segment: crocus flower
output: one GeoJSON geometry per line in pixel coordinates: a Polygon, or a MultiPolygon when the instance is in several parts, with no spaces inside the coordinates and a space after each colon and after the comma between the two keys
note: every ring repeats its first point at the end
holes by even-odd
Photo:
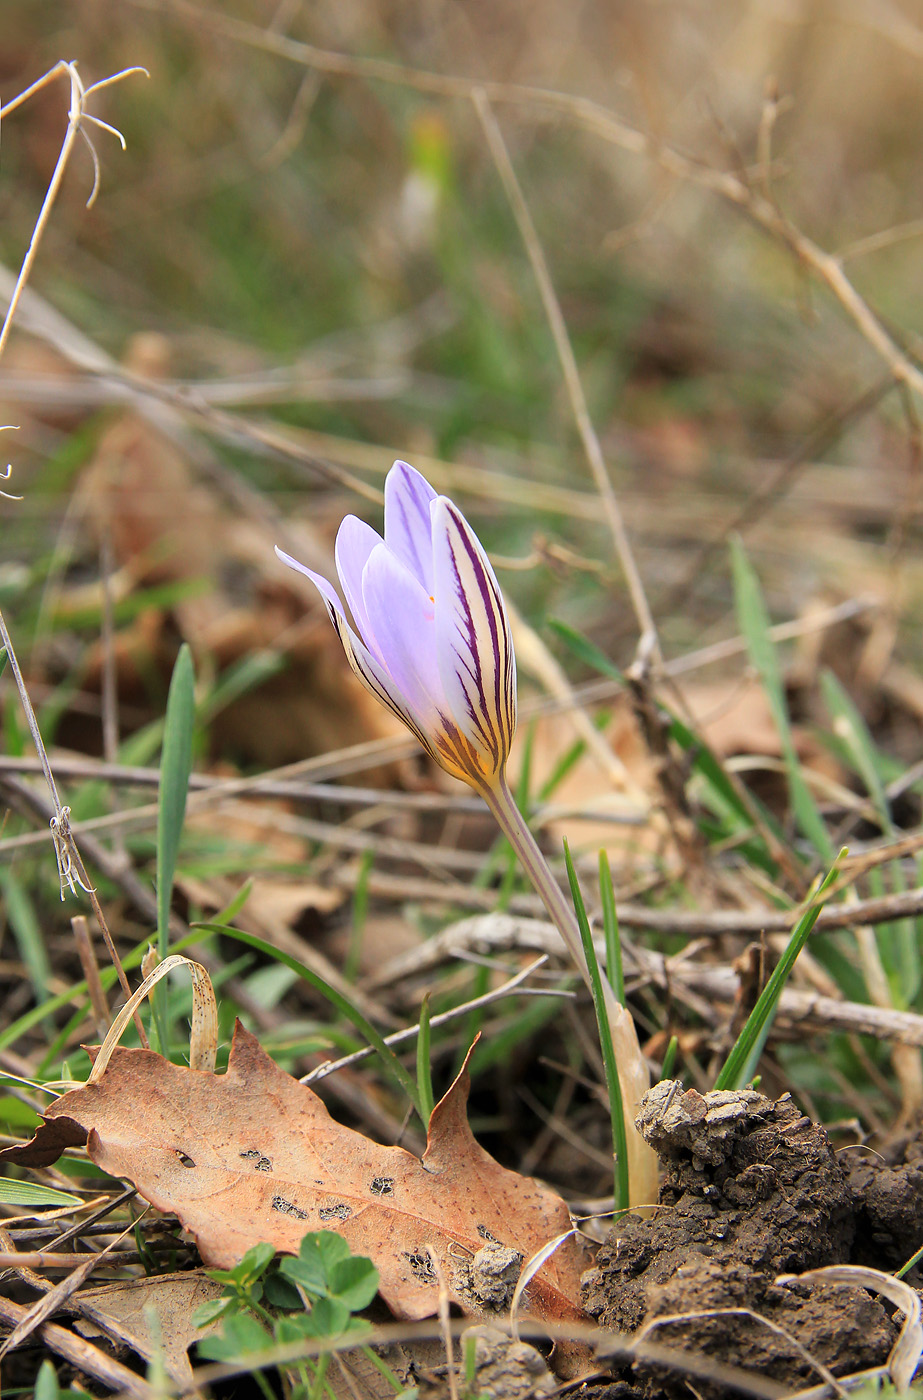
{"type": "MultiPolygon", "coordinates": [[[[567,902],[510,791],[505,772],[516,723],[516,670],[510,629],[497,579],[477,537],[452,501],[436,493],[420,473],[403,461],[396,461],[385,479],[384,537],[353,515],[343,518],[336,538],[335,561],[343,599],[329,581],[278,549],[280,560],[308,577],[319,590],[351,666],[363,684],[411,730],[438,764],[480,792],[541,896],[585,982],[591,981],[574,910],[567,902]]],[[[656,1197],[656,1159],[631,1121],[650,1080],[631,1015],[603,981],[605,1009],[616,1054],[625,1122],[626,1148],[633,1205],[651,1203],[656,1197]]]]}
{"type": "Polygon", "coordinates": [[[516,722],[516,675],[512,639],[497,578],[476,536],[451,499],[438,495],[420,473],[403,461],[396,461],[385,480],[384,538],[354,515],[344,517],[336,537],[335,558],[341,590],[356,627],[350,626],[341,599],[329,581],[277,549],[280,559],[312,580],[319,590],[355,673],[370,691],[409,727],[432,757],[449,772],[479,789],[496,781],[508,758],[516,722]]]}

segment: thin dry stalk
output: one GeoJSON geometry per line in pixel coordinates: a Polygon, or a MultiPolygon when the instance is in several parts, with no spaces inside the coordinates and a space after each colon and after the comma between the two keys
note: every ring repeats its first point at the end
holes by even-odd
{"type": "Polygon", "coordinates": [[[724,1317],[738,1317],[747,1318],[785,1340],[809,1366],[820,1374],[826,1384],[833,1388],[835,1394],[845,1400],[846,1391],[826,1365],[816,1357],[787,1329],[749,1308],[740,1307],[705,1309],[658,1316],[646,1322],[638,1333],[638,1343],[643,1343],[652,1332],[666,1325],[724,1317]]]}
{"type": "MultiPolygon", "coordinates": [[[[440,966],[472,954],[496,958],[504,954],[543,951],[550,956],[560,955],[560,941],[553,925],[537,919],[492,913],[461,920],[428,940],[424,947],[391,959],[376,971],[370,982],[373,987],[393,986],[432,974],[440,966]]],[[[626,941],[623,945],[626,967],[635,985],[652,984],[683,1000],[706,1022],[718,1024],[739,1001],[741,986],[739,975],[731,967],[695,962],[684,953],[668,958],[626,941]]],[[[923,1047],[923,1015],[887,1007],[846,1001],[810,990],[787,986],[780,995],[779,1020],[790,1025],[827,1031],[840,1030],[912,1047],[923,1047]]],[[[597,940],[600,954],[604,952],[602,939],[597,940]]],[[[406,897],[418,897],[417,891],[409,891],[406,897]]]]}
{"type": "Polygon", "coordinates": [[[609,478],[599,439],[591,419],[573,349],[542,246],[502,135],[484,87],[472,90],[471,97],[530,261],[551,331],[579,436],[606,513],[607,520],[626,581],[639,629],[638,656],[642,661],[660,656],[656,629],[617,498],[609,478]]]}
{"type": "MultiPolygon", "coordinates": [[[[472,999],[430,1019],[430,1029],[436,1028],[514,994],[565,997],[573,994],[556,988],[524,990],[520,985],[548,961],[547,955],[543,954],[499,987],[476,998],[472,999]]],[[[370,1057],[375,1052],[373,1047],[367,1046],[335,1061],[327,1061],[300,1078],[300,1083],[309,1084],[370,1057]]],[[[390,1046],[403,1044],[416,1038],[420,1032],[418,1023],[384,1037],[385,1043],[390,1046]]]]}
{"type": "MultiPolygon", "coordinates": [[[[74,1255],[51,1256],[39,1254],[25,1256],[24,1262],[35,1268],[47,1267],[52,1260],[59,1266],[70,1270],[68,1275],[33,1304],[0,1345],[0,1360],[25,1341],[40,1325],[61,1308],[101,1263],[112,1265],[115,1261],[123,1262],[120,1256],[114,1253],[115,1246],[136,1227],[137,1221],[131,1221],[128,1226],[102,1249],[78,1260],[74,1255]]],[[[0,1255],[0,1267],[16,1267],[16,1255],[0,1255]]]]}
{"type": "MultiPolygon", "coordinates": [[[[39,1334],[46,1347],[76,1368],[129,1400],[160,1400],[160,1392],[120,1362],[69,1330],[57,1324],[45,1321],[39,1328],[39,1334]]],[[[0,1296],[0,1322],[14,1328],[25,1319],[30,1311],[26,1306],[0,1296]]]]}
{"type": "Polygon", "coordinates": [[[74,937],[96,1022],[96,1029],[101,1038],[105,1037],[111,1022],[110,1012],[100,977],[98,964],[90,936],[86,917],[82,915],[72,916],[71,923],[74,937]]]}
{"type": "MultiPolygon", "coordinates": [[[[5,348],[15,314],[33,266],[78,135],[85,140],[93,161],[94,179],[87,206],[91,206],[98,192],[100,169],[96,151],[86,129],[90,125],[114,134],[124,150],[126,142],[116,128],[87,111],[86,102],[92,94],[112,85],[133,73],[147,71],[140,68],[125,69],[85,88],[75,63],[61,61],[0,110],[0,121],[49,84],[66,75],[71,86],[67,130],[18,275],[10,295],[8,308],[0,332],[0,356],[5,348]]],[[[124,991],[128,996],[130,988],[97,898],[70,829],[69,809],[62,805],[37,721],[5,622],[0,615],[0,634],[41,763],[53,806],[50,824],[61,884],[62,901],[66,885],[72,891],[78,886],[88,893],[124,991]]],[[[143,1028],[137,1021],[141,1044],[148,1044],[143,1028]]]]}
{"type": "Polygon", "coordinates": [[[86,111],[86,101],[92,94],[112,85],[135,73],[148,73],[141,67],[125,69],[85,88],[75,63],[62,60],[0,110],[0,121],[52,82],[66,75],[70,85],[70,99],[67,130],[33,230],[32,235],[10,298],[8,310],[0,331],[0,356],[3,352],[18,304],[29,277],[78,135],[85,140],[93,159],[94,181],[86,207],[91,207],[98,193],[100,169],[96,151],[86,131],[86,125],[91,124],[116,136],[124,151],[126,143],[120,132],[108,123],[86,111]]]}
{"type": "Polygon", "coordinates": [[[441,1264],[433,1249],[428,1249],[429,1260],[436,1277],[438,1285],[437,1312],[441,1336],[445,1350],[446,1360],[446,1375],[450,1400],[459,1400],[459,1392],[450,1315],[450,1297],[448,1284],[441,1264]]]}

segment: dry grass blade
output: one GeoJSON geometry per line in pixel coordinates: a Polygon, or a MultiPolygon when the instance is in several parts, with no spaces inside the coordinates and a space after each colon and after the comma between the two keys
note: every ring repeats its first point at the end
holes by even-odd
{"type": "Polygon", "coordinates": [[[192,981],[193,1003],[191,1022],[189,1068],[209,1072],[214,1070],[217,1048],[217,1005],[210,976],[202,965],[179,954],[174,954],[161,961],[144,980],[118,1013],[97,1054],[87,1083],[92,1084],[100,1081],[118,1044],[137,1008],[153,989],[168,973],[180,967],[188,967],[192,981]]]}
{"type": "Polygon", "coordinates": [[[510,1324],[513,1337],[518,1340],[519,1336],[518,1328],[519,1324],[518,1309],[526,1289],[531,1281],[539,1271],[547,1260],[551,1258],[557,1249],[569,1239],[577,1233],[574,1227],[550,1240],[524,1263],[510,1303],[510,1324]]]}
{"type": "Polygon", "coordinates": [[[115,135],[124,149],[124,139],[114,127],[86,112],[86,101],[94,92],[111,85],[135,73],[146,73],[145,69],[138,67],[126,69],[85,88],[75,63],[61,61],[17,97],[0,110],[0,119],[7,116],[50,82],[67,75],[70,87],[70,102],[67,131],[34,228],[29,246],[11,294],[7,313],[0,331],[0,356],[5,347],[16,310],[32,269],[37,252],[78,136],[83,135],[93,158],[94,180],[87,207],[95,200],[99,179],[99,165],[95,150],[85,130],[87,122],[115,135]]]}
{"type": "MultiPolygon", "coordinates": [[[[47,1348],[80,1371],[92,1377],[128,1400],[160,1400],[160,1392],[124,1365],[97,1347],[60,1325],[47,1321],[39,1325],[39,1335],[47,1348]]],[[[13,1328],[25,1319],[29,1312],[28,1308],[0,1295],[0,1322],[13,1328]]]]}
{"type": "Polygon", "coordinates": [[[125,1229],[100,1251],[72,1268],[68,1276],[52,1288],[30,1308],[0,1345],[0,1360],[25,1341],[32,1332],[62,1307],[99,1265],[105,1263],[117,1244],[135,1229],[136,1221],[132,1221],[125,1229]]]}

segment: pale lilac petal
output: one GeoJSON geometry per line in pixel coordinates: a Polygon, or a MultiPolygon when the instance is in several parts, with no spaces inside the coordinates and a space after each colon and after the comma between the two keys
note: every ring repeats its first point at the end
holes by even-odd
{"type": "Polygon", "coordinates": [[[444,705],[436,655],[433,602],[421,585],[386,545],[382,544],[372,551],[363,574],[363,596],[376,653],[381,655],[391,680],[404,697],[408,705],[429,728],[437,724],[439,712],[444,705]]]}
{"type": "Polygon", "coordinates": [[[328,614],[340,640],[351,668],[369,691],[412,731],[427,750],[433,754],[431,739],[423,728],[417,715],[409,708],[401,691],[349,624],[337,593],[326,579],[276,547],[275,552],[282,562],[309,578],[321,592],[328,614]]]}
{"type": "Polygon", "coordinates": [[[346,601],[360,635],[380,661],[384,660],[375,644],[362,595],[362,575],[369,557],[375,547],[382,544],[381,536],[363,521],[352,515],[347,515],[342,521],[336,537],[335,556],[338,575],[346,601]]]}
{"type": "Polygon", "coordinates": [[[435,584],[436,651],[441,682],[453,720],[467,743],[479,754],[484,776],[497,774],[508,757],[516,722],[516,673],[512,641],[497,578],[481,546],[467,522],[451,501],[439,496],[432,508],[435,584]]]}
{"type": "Polygon", "coordinates": [[[437,494],[421,474],[405,462],[399,460],[394,463],[387,476],[384,491],[384,536],[386,544],[409,570],[430,596],[434,594],[434,575],[432,557],[432,532],[430,506],[437,494]]]}
{"type": "Polygon", "coordinates": [[[276,546],[275,551],[278,558],[289,567],[307,577],[319,590],[329,610],[331,606],[342,613],[342,604],[335,590],[328,580],[321,575],[310,569],[276,546]]]}

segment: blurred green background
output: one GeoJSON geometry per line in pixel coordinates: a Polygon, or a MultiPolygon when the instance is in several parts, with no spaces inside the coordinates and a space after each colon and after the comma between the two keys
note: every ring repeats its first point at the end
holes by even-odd
{"type": "MultiPolygon", "coordinates": [[[[510,99],[496,110],[550,265],[597,425],[665,643],[685,647],[724,624],[728,596],[723,552],[690,582],[690,564],[813,431],[842,414],[843,428],[800,466],[748,533],[779,615],[796,613],[823,590],[901,594],[900,616],[911,638],[918,632],[921,583],[908,547],[917,534],[915,412],[893,391],[851,421],[850,407],[882,379],[884,365],[841,310],[790,253],[715,193],[665,173],[656,156],[662,142],[701,164],[760,182],[760,130],[768,90],[781,98],[772,134],[772,191],[787,219],[832,252],[920,219],[921,33],[916,7],[867,3],[402,3],[189,5],[6,0],[0,83],[6,101],[61,57],[76,59],[86,83],[136,63],[150,70],[99,95],[93,109],[124,131],[128,152],[97,131],[103,186],[92,211],[83,207],[93,177],[88,152],[78,148],[33,271],[31,284],[109,354],[123,360],[137,332],[161,334],[171,377],[229,381],[228,407],[249,376],[291,375],[269,410],[281,419],[413,458],[417,454],[593,491],[532,274],[471,102],[365,77],[324,73],[259,49],[260,31],[425,72],[550,88],[601,104],[644,135],[649,150],[632,154],[582,129],[572,115],[510,99]],[[254,42],[224,33],[215,16],[244,20],[254,42]],[[887,545],[902,531],[899,581],[887,545]]],[[[0,169],[0,250],[8,268],[18,265],[64,133],[65,84],[58,82],[8,119],[0,169]]],[[[918,239],[905,229],[845,263],[857,287],[913,354],[923,295],[918,239]]],[[[18,479],[29,500],[17,510],[11,555],[30,562],[34,514],[63,508],[64,497],[40,501],[51,455],[71,426],[45,418],[24,427],[15,445],[18,479]]],[[[536,525],[527,485],[518,506],[468,498],[458,492],[500,554],[526,554],[536,525]]],[[[570,598],[629,655],[634,639],[616,571],[605,599],[577,570],[570,598]]],[[[558,540],[609,567],[612,551],[605,529],[559,515],[538,522],[558,540]]],[[[308,511],[300,478],[249,458],[245,471],[261,489],[293,493],[282,508],[308,511]]],[[[537,617],[561,589],[539,570],[524,570],[504,583],[537,617]]]]}

